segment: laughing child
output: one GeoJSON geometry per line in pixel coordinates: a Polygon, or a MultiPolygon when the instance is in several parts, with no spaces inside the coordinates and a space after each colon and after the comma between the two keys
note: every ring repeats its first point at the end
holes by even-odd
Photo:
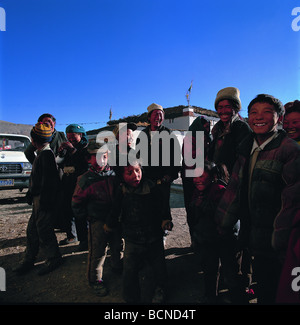
{"type": "Polygon", "coordinates": [[[120,214],[123,234],[125,242],[123,278],[123,294],[124,300],[128,303],[136,303],[141,302],[141,294],[139,282],[139,272],[143,263],[147,263],[153,271],[154,279],[156,287],[152,302],[160,303],[164,301],[167,276],[164,253],[163,238],[163,230],[172,230],[172,221],[169,219],[168,206],[163,198],[163,195],[151,180],[143,177],[141,165],[136,161],[131,165],[123,166],[119,166],[116,172],[122,180],[117,196],[115,209],[108,221],[107,226],[112,229],[116,223],[120,214]]]}

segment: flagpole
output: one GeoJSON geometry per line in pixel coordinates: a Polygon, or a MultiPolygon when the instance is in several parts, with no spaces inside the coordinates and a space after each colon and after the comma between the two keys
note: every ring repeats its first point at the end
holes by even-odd
{"type": "Polygon", "coordinates": [[[188,107],[190,107],[190,96],[192,88],[193,81],[192,79],[191,84],[186,94],[187,104],[188,102],[188,107]]]}

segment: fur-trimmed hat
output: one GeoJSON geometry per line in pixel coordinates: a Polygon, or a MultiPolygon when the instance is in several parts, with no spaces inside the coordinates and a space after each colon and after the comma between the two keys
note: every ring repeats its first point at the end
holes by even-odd
{"type": "Polygon", "coordinates": [[[162,106],[155,103],[152,103],[152,104],[148,106],[147,110],[148,112],[148,117],[150,113],[155,110],[161,110],[163,113],[164,111],[162,106]]]}
{"type": "Polygon", "coordinates": [[[44,123],[38,122],[32,129],[30,134],[33,139],[33,140],[37,141],[41,143],[46,143],[51,142],[52,138],[52,131],[51,127],[48,123],[44,123]]]}
{"type": "Polygon", "coordinates": [[[225,100],[231,100],[235,102],[237,106],[235,110],[236,110],[236,112],[240,111],[242,106],[241,103],[240,96],[240,92],[238,88],[232,87],[228,87],[221,89],[217,94],[215,101],[215,109],[217,109],[217,106],[220,101],[225,100]]]}

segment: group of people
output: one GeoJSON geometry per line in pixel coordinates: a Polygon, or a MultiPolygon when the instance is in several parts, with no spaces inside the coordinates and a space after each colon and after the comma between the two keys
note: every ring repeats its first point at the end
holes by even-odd
{"type": "MultiPolygon", "coordinates": [[[[50,114],[43,114],[31,131],[31,144],[24,153],[33,165],[27,200],[34,207],[27,228],[27,245],[23,262],[14,270],[21,275],[32,269],[40,248],[46,256],[46,261],[39,274],[45,274],[57,268],[63,262],[58,245],[79,241],[78,250],[88,250],[88,282],[99,296],[107,296],[108,290],[103,279],[103,269],[108,247],[110,248],[112,270],[122,273],[122,290],[125,303],[141,303],[141,291],[139,283],[139,273],[143,264],[147,263],[151,268],[155,284],[152,300],[155,304],[166,300],[167,271],[164,254],[163,235],[173,227],[171,211],[169,202],[171,183],[181,175],[184,193],[184,200],[191,241],[196,263],[200,265],[204,273],[205,294],[202,303],[218,303],[218,282],[221,277],[229,291],[230,302],[234,304],[248,303],[247,289],[251,284],[251,278],[257,282],[255,290],[258,303],[265,304],[299,302],[299,293],[292,290],[292,268],[300,266],[300,252],[295,247],[300,244],[300,102],[296,100],[285,105],[271,95],[260,94],[251,101],[248,107],[248,123],[238,114],[241,109],[240,92],[236,87],[227,87],[218,92],[215,101],[215,107],[220,119],[210,131],[210,122],[203,117],[197,117],[189,128],[190,134],[183,141],[182,152],[190,151],[193,157],[204,154],[204,165],[201,171],[193,177],[187,177],[186,170],[199,167],[187,165],[183,153],[182,166],[177,166],[172,159],[176,140],[172,139],[170,154],[170,164],[166,167],[162,162],[163,143],[159,141],[159,163],[154,166],[151,162],[153,132],[172,132],[162,125],[164,120],[163,106],[152,104],[147,108],[149,125],[141,131],[148,139],[148,163],[143,165],[136,151],[136,157],[129,162],[127,153],[132,151],[133,132],[138,128],[134,123],[127,123],[125,134],[117,125],[114,132],[118,142],[116,148],[118,158],[125,157],[126,163],[110,166],[108,162],[111,153],[105,142],[88,141],[84,128],[76,123],[66,127],[66,135],[55,130],[55,118],[50,114]],[[58,244],[54,231],[56,227],[66,232],[66,239],[58,244]],[[204,153],[196,141],[196,134],[201,130],[204,134],[204,153]]],[[[136,141],[137,147],[140,140],[139,135],[136,141]]]]}

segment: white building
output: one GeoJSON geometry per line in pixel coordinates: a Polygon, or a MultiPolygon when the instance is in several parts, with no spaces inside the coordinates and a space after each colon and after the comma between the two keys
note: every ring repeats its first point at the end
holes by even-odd
{"type": "MultiPolygon", "coordinates": [[[[203,116],[210,121],[210,130],[219,119],[217,113],[213,111],[194,106],[177,106],[175,107],[165,108],[165,119],[163,125],[168,128],[172,131],[180,131],[183,136],[184,131],[188,131],[189,127],[195,119],[199,116],[203,116]]],[[[95,139],[100,131],[104,138],[107,137],[109,141],[112,136],[112,132],[116,124],[133,122],[138,125],[137,131],[141,130],[148,124],[147,117],[147,112],[143,113],[143,114],[135,116],[130,116],[117,120],[109,121],[107,126],[103,128],[89,131],[87,133],[89,139],[95,139]]],[[[136,137],[139,132],[135,132],[136,137]]]]}
{"type": "Polygon", "coordinates": [[[168,107],[165,111],[165,119],[163,125],[169,129],[174,130],[187,131],[189,127],[198,116],[202,116],[206,118],[206,119],[210,121],[210,130],[214,126],[219,119],[217,113],[213,111],[191,106],[186,107],[182,106],[180,106],[173,108],[177,112],[168,112],[168,107]]]}

